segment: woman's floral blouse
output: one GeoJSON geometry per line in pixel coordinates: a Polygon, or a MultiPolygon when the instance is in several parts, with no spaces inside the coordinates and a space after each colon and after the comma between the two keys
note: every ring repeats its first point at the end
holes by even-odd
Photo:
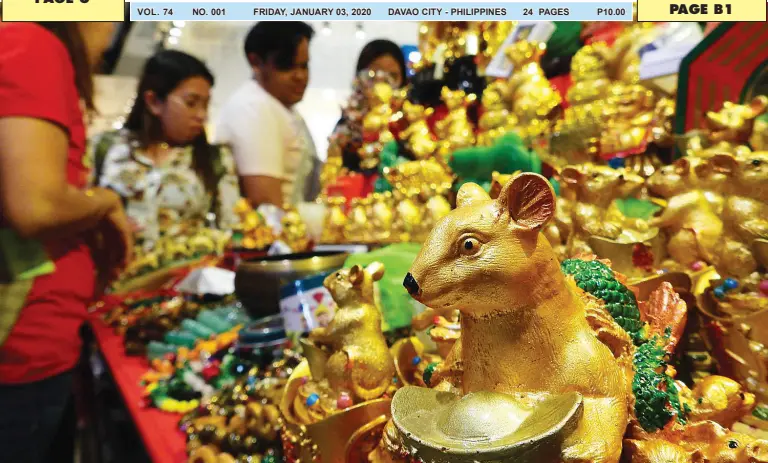
{"type": "Polygon", "coordinates": [[[157,164],[143,154],[139,146],[125,130],[117,133],[105,134],[91,142],[91,154],[98,177],[93,179],[92,184],[113,189],[124,198],[127,213],[139,229],[137,240],[146,244],[154,243],[160,236],[181,234],[187,229],[207,225],[215,225],[223,229],[231,229],[238,221],[233,209],[240,196],[239,186],[233,158],[229,149],[221,145],[211,151],[218,154],[218,159],[213,162],[215,175],[218,180],[216,192],[206,191],[203,181],[193,167],[193,146],[172,148],[166,159],[157,164]]]}

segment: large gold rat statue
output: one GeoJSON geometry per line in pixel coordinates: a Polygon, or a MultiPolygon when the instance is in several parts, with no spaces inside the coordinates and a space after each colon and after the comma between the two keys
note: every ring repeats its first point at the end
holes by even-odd
{"type": "Polygon", "coordinates": [[[475,461],[509,461],[529,463],[616,463],[620,460],[635,463],[763,463],[768,461],[768,443],[723,428],[754,408],[754,397],[726,378],[715,377],[690,389],[676,384],[666,362],[657,360],[672,352],[685,323],[686,305],[667,280],[638,305],[631,289],[604,262],[575,259],[560,266],[542,230],[553,216],[556,202],[551,186],[540,175],[528,173],[514,177],[493,201],[479,185],[465,184],[458,193],[457,208],[434,228],[403,282],[411,296],[440,314],[460,310],[461,335],[447,359],[426,381],[434,390],[409,386],[397,391],[392,402],[392,420],[386,425],[380,445],[369,456],[373,462],[412,461],[470,462],[475,461]],[[632,300],[614,315],[601,301],[632,300]],[[597,296],[608,287],[621,288],[624,295],[597,296]],[[639,326],[619,320],[626,316],[649,319],[639,326]],[[564,414],[564,406],[579,413],[564,414]],[[525,431],[515,437],[516,427],[525,431]],[[538,406],[548,412],[536,414],[538,406]],[[630,314],[633,303],[638,312],[630,314]]]}
{"type": "Polygon", "coordinates": [[[348,269],[339,270],[326,278],[324,285],[329,291],[338,307],[333,319],[328,327],[315,329],[310,334],[310,340],[318,345],[327,347],[332,353],[325,366],[325,375],[334,391],[348,391],[360,402],[381,397],[391,385],[395,372],[394,363],[381,329],[382,321],[381,314],[374,301],[374,283],[382,278],[385,270],[381,263],[373,263],[365,268],[356,265],[348,269]]]}
{"type": "Polygon", "coordinates": [[[492,200],[478,184],[465,184],[458,193],[457,208],[435,227],[406,277],[404,286],[416,300],[443,313],[457,309],[461,311],[461,336],[445,364],[460,365],[461,375],[443,377],[464,394],[484,391],[509,394],[555,394],[578,392],[583,396],[583,415],[561,446],[561,461],[584,462],[618,462],[623,434],[629,419],[628,411],[630,391],[627,372],[616,360],[610,350],[595,337],[585,317],[585,305],[561,273],[558,260],[546,238],[539,233],[554,216],[556,197],[545,177],[525,172],[517,176],[502,189],[498,199],[492,200]]]}

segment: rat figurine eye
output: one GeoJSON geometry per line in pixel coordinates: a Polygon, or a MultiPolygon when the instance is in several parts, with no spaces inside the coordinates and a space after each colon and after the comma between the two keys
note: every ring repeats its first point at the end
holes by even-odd
{"type": "Polygon", "coordinates": [[[761,164],[761,160],[759,159],[753,159],[751,162],[752,165],[756,167],[760,166],[761,164]]]}
{"type": "Polygon", "coordinates": [[[472,255],[478,252],[480,248],[481,244],[476,238],[472,237],[466,237],[461,240],[460,245],[460,252],[465,255],[472,255]]]}

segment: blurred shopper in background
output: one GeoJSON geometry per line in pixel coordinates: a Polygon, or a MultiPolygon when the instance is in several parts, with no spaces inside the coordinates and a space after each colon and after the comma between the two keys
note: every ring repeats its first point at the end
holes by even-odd
{"type": "MultiPolygon", "coordinates": [[[[407,70],[405,58],[401,48],[394,42],[383,39],[377,39],[366,44],[361,51],[357,62],[355,78],[359,76],[361,72],[366,71],[384,72],[390,75],[396,88],[400,88],[407,84],[407,70]]],[[[361,143],[351,143],[343,147],[342,154],[343,167],[355,172],[361,171],[359,149],[361,143]]],[[[343,117],[338,121],[334,131],[343,130],[348,121],[343,117]]]]}
{"type": "Polygon", "coordinates": [[[84,112],[94,109],[92,72],[111,41],[114,23],[91,23],[0,23],[0,250],[0,461],[29,463],[61,461],[61,457],[48,454],[72,393],[73,370],[81,353],[80,327],[88,318],[87,308],[96,296],[97,271],[114,278],[131,257],[132,235],[119,196],[104,188],[85,190],[89,172],[83,161],[86,144],[84,112]]]}
{"type": "Polygon", "coordinates": [[[406,64],[405,57],[400,46],[390,40],[380,39],[376,39],[366,44],[360,53],[357,63],[355,77],[361,71],[365,70],[378,71],[383,71],[393,76],[396,87],[400,88],[407,84],[406,64]]]}
{"type": "Polygon", "coordinates": [[[294,107],[303,97],[309,81],[309,45],[314,33],[310,26],[302,22],[259,22],[248,33],[245,42],[245,54],[252,71],[252,77],[234,93],[224,107],[216,130],[218,141],[231,145],[235,158],[243,194],[255,206],[270,204],[278,206],[313,200],[319,194],[319,175],[321,164],[307,126],[294,107]]]}
{"type": "Polygon", "coordinates": [[[104,134],[92,142],[95,171],[95,184],[114,190],[123,198],[127,212],[136,228],[137,238],[148,246],[154,243],[164,231],[171,233],[182,233],[188,228],[206,224],[207,219],[225,229],[237,223],[233,207],[240,196],[233,160],[229,149],[209,144],[204,130],[214,77],[204,63],[192,56],[179,51],[165,50],[153,55],[146,63],[138,85],[137,98],[122,130],[104,134]]]}

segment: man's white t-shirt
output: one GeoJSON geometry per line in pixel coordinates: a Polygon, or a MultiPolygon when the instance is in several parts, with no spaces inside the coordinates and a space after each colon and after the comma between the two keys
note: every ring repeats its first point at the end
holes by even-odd
{"type": "Polygon", "coordinates": [[[295,197],[294,190],[304,151],[294,114],[275,98],[263,89],[256,81],[250,80],[237,90],[222,109],[220,119],[216,129],[217,143],[231,146],[239,176],[266,176],[281,179],[284,202],[289,202],[295,197]]]}

